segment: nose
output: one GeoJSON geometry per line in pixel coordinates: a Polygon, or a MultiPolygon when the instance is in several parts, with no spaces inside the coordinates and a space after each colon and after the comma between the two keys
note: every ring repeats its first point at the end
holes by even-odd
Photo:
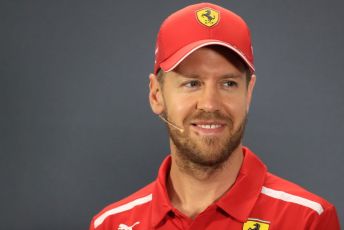
{"type": "Polygon", "coordinates": [[[221,102],[221,96],[217,87],[213,86],[204,86],[204,87],[199,96],[197,105],[197,109],[202,110],[206,112],[213,112],[218,111],[220,110],[221,102]]]}

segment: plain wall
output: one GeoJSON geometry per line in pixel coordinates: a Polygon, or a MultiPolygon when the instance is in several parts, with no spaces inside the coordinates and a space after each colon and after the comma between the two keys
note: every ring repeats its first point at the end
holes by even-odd
{"type": "MultiPolygon", "coordinates": [[[[161,161],[169,152],[167,133],[164,124],[151,112],[148,101],[148,75],[153,70],[155,40],[159,25],[167,15],[187,5],[184,1],[23,1],[1,0],[0,5],[0,103],[1,107],[0,124],[0,209],[1,229],[22,230],[87,229],[91,218],[106,205],[128,195],[154,179],[161,161]]],[[[260,156],[272,172],[301,185],[335,204],[342,221],[344,217],[344,164],[343,122],[344,112],[343,43],[344,39],[343,14],[344,3],[340,0],[319,1],[243,0],[239,1],[213,1],[243,16],[250,26],[253,41],[257,79],[244,144],[260,156]]]]}

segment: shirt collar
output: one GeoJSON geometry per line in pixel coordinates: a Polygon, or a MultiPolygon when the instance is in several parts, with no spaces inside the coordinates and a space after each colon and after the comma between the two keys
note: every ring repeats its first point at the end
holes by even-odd
{"type": "Polygon", "coordinates": [[[155,227],[165,218],[167,214],[171,212],[173,209],[173,207],[170,201],[167,191],[166,181],[168,175],[169,175],[171,164],[171,156],[169,155],[170,156],[166,157],[161,165],[159,170],[157,179],[156,179],[154,188],[153,192],[152,209],[152,225],[155,227]]]}
{"type": "Polygon", "coordinates": [[[215,203],[228,214],[236,219],[241,222],[245,222],[249,216],[261,192],[267,170],[266,166],[262,163],[258,157],[246,147],[243,147],[244,159],[236,181],[228,192],[215,203]]]}
{"type": "MultiPolygon", "coordinates": [[[[262,188],[267,170],[266,166],[261,162],[257,156],[247,148],[243,146],[244,159],[237,178],[235,182],[229,191],[215,203],[219,207],[229,215],[241,222],[245,222],[249,216],[257,200],[262,188]]],[[[152,223],[155,228],[166,216],[169,213],[173,211],[173,207],[168,196],[166,186],[166,179],[170,171],[171,161],[171,156],[167,156],[160,167],[153,192],[152,209],[152,223]]]]}

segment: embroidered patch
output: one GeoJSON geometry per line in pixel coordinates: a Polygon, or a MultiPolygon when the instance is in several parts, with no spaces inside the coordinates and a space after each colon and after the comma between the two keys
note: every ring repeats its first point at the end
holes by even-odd
{"type": "Polygon", "coordinates": [[[243,230],[268,230],[270,222],[257,219],[249,219],[249,220],[245,222],[243,226],[243,230]]]}
{"type": "Polygon", "coordinates": [[[200,23],[208,27],[211,27],[215,25],[219,22],[220,16],[219,12],[210,8],[203,8],[205,9],[198,10],[196,13],[197,18],[200,23]]]}

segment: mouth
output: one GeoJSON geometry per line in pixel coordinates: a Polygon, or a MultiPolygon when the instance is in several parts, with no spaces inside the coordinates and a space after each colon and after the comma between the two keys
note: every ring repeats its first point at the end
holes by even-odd
{"type": "Polygon", "coordinates": [[[216,129],[221,127],[223,125],[218,124],[214,124],[202,125],[193,124],[193,125],[203,129],[216,129]]]}
{"type": "Polygon", "coordinates": [[[198,121],[196,122],[192,122],[191,125],[192,130],[201,135],[217,135],[222,133],[226,126],[227,125],[223,122],[219,121],[198,121]]]}

